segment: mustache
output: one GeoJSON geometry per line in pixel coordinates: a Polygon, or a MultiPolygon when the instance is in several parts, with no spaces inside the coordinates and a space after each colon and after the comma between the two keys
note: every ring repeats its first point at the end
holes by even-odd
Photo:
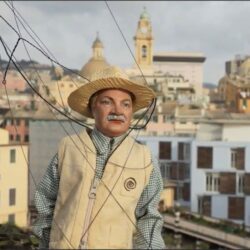
{"type": "Polygon", "coordinates": [[[113,120],[117,120],[120,121],[125,122],[125,116],[123,115],[119,115],[111,114],[107,116],[107,120],[109,121],[113,120]]]}

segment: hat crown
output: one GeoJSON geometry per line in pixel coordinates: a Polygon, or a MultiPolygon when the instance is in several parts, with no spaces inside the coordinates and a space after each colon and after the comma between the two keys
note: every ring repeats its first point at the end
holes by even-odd
{"type": "Polygon", "coordinates": [[[90,80],[93,81],[100,79],[111,78],[121,78],[129,80],[129,79],[128,75],[123,72],[120,68],[116,66],[111,66],[113,67],[108,67],[103,70],[93,73],[90,80]]]}

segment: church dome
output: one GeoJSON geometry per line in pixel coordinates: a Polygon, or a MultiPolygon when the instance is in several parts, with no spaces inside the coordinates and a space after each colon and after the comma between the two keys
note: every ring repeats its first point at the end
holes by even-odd
{"type": "Polygon", "coordinates": [[[80,71],[80,75],[84,77],[85,78],[90,79],[91,76],[94,72],[103,70],[104,69],[109,66],[109,65],[105,59],[105,58],[96,59],[92,57],[82,68],[80,71]]]}
{"type": "Polygon", "coordinates": [[[80,75],[81,75],[85,78],[90,79],[92,74],[97,71],[100,71],[104,69],[109,66],[110,66],[103,55],[103,49],[104,47],[99,37],[98,32],[95,40],[92,45],[93,53],[92,57],[89,60],[82,68],[80,71],[80,75]]]}

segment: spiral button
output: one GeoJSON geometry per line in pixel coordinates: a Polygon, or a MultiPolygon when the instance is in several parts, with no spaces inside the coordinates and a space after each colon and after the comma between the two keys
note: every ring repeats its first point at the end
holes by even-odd
{"type": "Polygon", "coordinates": [[[127,191],[128,191],[132,190],[136,188],[136,184],[137,184],[135,179],[131,177],[127,178],[124,182],[124,186],[127,191]]]}

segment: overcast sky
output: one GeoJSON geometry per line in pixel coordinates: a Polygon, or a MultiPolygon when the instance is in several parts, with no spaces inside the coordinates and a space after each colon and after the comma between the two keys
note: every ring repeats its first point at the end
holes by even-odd
{"type": "MultiPolygon", "coordinates": [[[[49,49],[57,60],[65,66],[70,68],[79,69],[88,61],[92,54],[92,44],[98,31],[105,48],[104,53],[107,60],[110,64],[128,67],[134,65],[134,60],[126,44],[127,43],[134,53],[134,44],[133,37],[136,31],[138,19],[145,5],[151,18],[154,40],[154,51],[179,52],[202,52],[206,58],[204,65],[204,82],[216,83],[224,75],[225,61],[233,59],[236,54],[245,55],[250,54],[250,2],[212,1],[173,1],[169,2],[131,1],[107,2],[126,40],[125,42],[113,19],[104,1],[59,1],[55,2],[51,1],[40,2],[36,1],[28,1],[24,2],[14,1],[14,6],[40,39],[49,49]]],[[[0,34],[11,49],[14,45],[18,36],[0,19],[0,34]]],[[[0,15],[17,28],[13,14],[4,2],[0,2],[0,15]]],[[[50,64],[48,60],[29,46],[27,48],[34,60],[50,64]]],[[[17,59],[29,59],[21,43],[15,54],[17,59]]],[[[25,31],[19,22],[19,27],[23,37],[35,43],[25,31]]],[[[6,59],[3,49],[0,43],[0,54],[2,58],[6,59]]]]}

